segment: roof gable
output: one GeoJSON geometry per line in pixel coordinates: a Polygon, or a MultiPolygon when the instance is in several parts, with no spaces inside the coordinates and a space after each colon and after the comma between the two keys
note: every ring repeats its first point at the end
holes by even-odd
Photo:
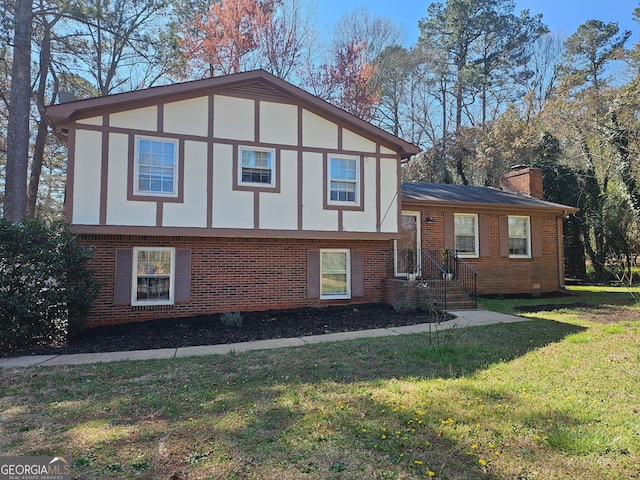
{"type": "Polygon", "coordinates": [[[78,119],[98,116],[104,113],[122,111],[140,108],[151,105],[170,102],[214,94],[255,98],[300,104],[306,109],[331,120],[367,137],[372,137],[391,147],[400,154],[401,158],[407,158],[420,152],[419,148],[285,81],[262,70],[256,70],[236,74],[162,86],[152,87],[147,89],[70,102],[46,107],[46,114],[54,126],[60,128],[78,119]]]}

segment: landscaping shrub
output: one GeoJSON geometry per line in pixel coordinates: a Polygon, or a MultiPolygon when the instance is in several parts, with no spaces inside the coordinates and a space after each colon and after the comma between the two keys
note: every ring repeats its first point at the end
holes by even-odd
{"type": "Polygon", "coordinates": [[[238,312],[227,312],[220,316],[220,320],[224,326],[238,328],[242,327],[243,323],[243,319],[242,315],[238,312]]]}
{"type": "Polygon", "coordinates": [[[86,267],[93,253],[79,244],[63,222],[48,224],[35,220],[16,222],[0,219],[0,350],[8,350],[18,348],[37,342],[51,343],[64,341],[75,333],[84,325],[99,288],[92,271],[86,267]]]}

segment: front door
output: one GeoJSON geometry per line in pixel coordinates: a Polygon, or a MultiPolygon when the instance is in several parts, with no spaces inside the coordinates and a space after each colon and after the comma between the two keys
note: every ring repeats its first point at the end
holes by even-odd
{"type": "Polygon", "coordinates": [[[421,236],[420,231],[420,212],[407,212],[403,211],[401,223],[401,238],[395,241],[395,277],[407,277],[411,274],[416,274],[420,277],[421,256],[420,252],[421,244],[420,240],[421,236]]]}

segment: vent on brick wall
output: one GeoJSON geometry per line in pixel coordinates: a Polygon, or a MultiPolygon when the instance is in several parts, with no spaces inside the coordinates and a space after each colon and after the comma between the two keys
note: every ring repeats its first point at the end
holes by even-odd
{"type": "Polygon", "coordinates": [[[143,311],[164,310],[170,310],[174,308],[174,305],[136,305],[131,307],[132,312],[133,311],[143,311]]]}

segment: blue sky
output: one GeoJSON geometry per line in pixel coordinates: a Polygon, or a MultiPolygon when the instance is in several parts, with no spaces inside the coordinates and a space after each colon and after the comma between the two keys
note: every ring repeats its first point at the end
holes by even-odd
{"type": "MultiPolygon", "coordinates": [[[[578,26],[590,19],[597,19],[606,22],[618,22],[621,29],[627,29],[633,32],[632,41],[637,42],[640,25],[632,20],[632,10],[640,4],[639,0],[516,0],[516,10],[529,9],[532,14],[542,13],[544,23],[554,32],[559,31],[568,36],[575,32],[578,26]]],[[[417,25],[419,19],[425,17],[427,6],[433,1],[423,0],[317,0],[319,27],[322,32],[328,32],[339,18],[345,14],[350,13],[357,7],[364,6],[374,15],[388,17],[404,27],[406,34],[405,46],[413,44],[417,38],[419,33],[417,25]]],[[[443,4],[447,0],[440,0],[443,4]]]]}

